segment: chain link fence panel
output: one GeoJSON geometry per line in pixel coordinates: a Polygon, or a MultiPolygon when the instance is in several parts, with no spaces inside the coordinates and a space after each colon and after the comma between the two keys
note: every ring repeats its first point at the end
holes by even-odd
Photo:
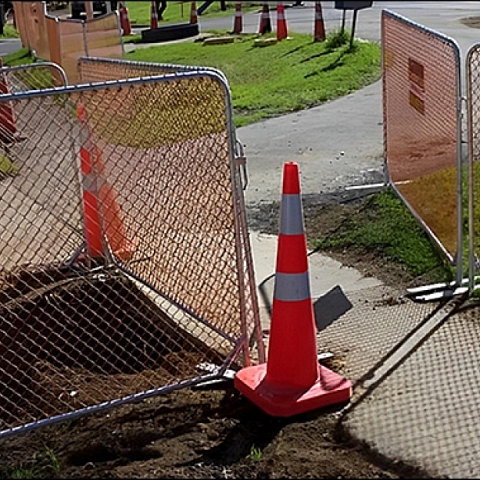
{"type": "Polygon", "coordinates": [[[460,114],[460,57],[459,48],[453,40],[387,10],[382,10],[383,85],[384,113],[384,134],[385,156],[389,176],[393,186],[436,244],[452,263],[456,263],[458,270],[462,268],[463,235],[461,214],[462,200],[458,193],[461,189],[461,138],[462,132],[460,114]]]}
{"type": "Polygon", "coordinates": [[[225,370],[263,360],[264,354],[259,322],[258,303],[244,206],[241,169],[231,115],[230,91],[222,75],[214,71],[192,71],[0,95],[0,108],[9,105],[14,113],[11,120],[23,139],[3,151],[15,168],[0,181],[0,349],[0,383],[0,437],[220,377],[225,370]]]}

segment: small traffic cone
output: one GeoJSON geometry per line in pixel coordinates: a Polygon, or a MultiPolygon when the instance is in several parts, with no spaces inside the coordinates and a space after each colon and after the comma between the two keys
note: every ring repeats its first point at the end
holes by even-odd
{"type": "Polygon", "coordinates": [[[263,6],[261,15],[261,19],[259,27],[259,31],[258,33],[262,35],[266,33],[270,33],[272,31],[269,12],[269,8],[268,3],[264,3],[263,6]]]}
{"type": "Polygon", "coordinates": [[[273,305],[267,363],[245,367],[235,374],[234,387],[268,414],[277,417],[288,417],[333,404],[348,402],[351,397],[352,386],[349,380],[319,364],[316,341],[316,330],[313,306],[310,294],[306,240],[303,223],[298,166],[294,161],[284,164],[283,179],[283,192],[282,196],[273,305]]]}
{"type": "Polygon", "coordinates": [[[128,14],[128,10],[124,1],[121,1],[119,10],[121,27],[122,29],[123,35],[130,35],[132,32],[131,25],[128,14]]]}
{"type": "Polygon", "coordinates": [[[240,34],[241,33],[243,28],[242,13],[241,9],[242,5],[241,3],[236,3],[235,6],[234,27],[232,33],[236,34],[240,34]]]}
{"type": "Polygon", "coordinates": [[[196,2],[191,2],[190,22],[190,24],[197,24],[198,22],[197,10],[196,6],[196,2]]]}
{"type": "MultiPolygon", "coordinates": [[[[92,147],[91,140],[87,134],[82,140],[80,151],[80,165],[83,182],[82,186],[83,200],[84,226],[84,234],[88,255],[92,258],[104,257],[104,250],[103,235],[100,218],[97,191],[96,178],[94,173],[92,147]]],[[[84,105],[80,103],[77,106],[77,118],[86,129],[86,115],[84,105]]]]}
{"type": "Polygon", "coordinates": [[[103,162],[101,150],[95,146],[94,149],[94,162],[95,170],[98,180],[98,199],[101,210],[105,234],[112,253],[122,261],[127,261],[131,259],[137,248],[137,243],[129,240],[126,231],[122,216],[122,212],[117,199],[117,194],[113,186],[106,181],[104,173],[105,167],[103,162]]]}
{"type": "MultiPolygon", "coordinates": [[[[0,140],[8,146],[16,141],[16,135],[17,131],[15,115],[12,102],[10,101],[0,103],[0,140]]],[[[10,88],[9,88],[6,75],[2,72],[0,75],[0,94],[6,94],[10,93],[10,88]]],[[[0,68],[3,67],[3,59],[0,58],[0,68]]]]}
{"type": "Polygon", "coordinates": [[[96,192],[89,190],[86,186],[88,180],[93,175],[90,169],[91,163],[91,155],[83,148],[80,153],[81,161],[81,169],[84,181],[83,196],[84,229],[84,233],[88,254],[92,258],[104,257],[104,251],[103,238],[99,214],[99,209],[96,192]]]}
{"type": "Polygon", "coordinates": [[[130,241],[127,237],[120,207],[117,201],[117,196],[115,190],[105,179],[105,167],[100,149],[93,143],[86,124],[86,112],[83,104],[79,103],[77,107],[77,116],[81,123],[84,130],[84,136],[80,150],[80,159],[83,182],[84,235],[88,254],[92,258],[102,258],[107,256],[107,250],[106,239],[113,254],[121,260],[126,261],[130,260],[136,249],[138,243],[130,241]]]}
{"type": "Polygon", "coordinates": [[[314,42],[324,41],[326,37],[325,30],[324,22],[322,12],[322,7],[320,1],[315,1],[315,9],[314,32],[314,42]]]}
{"type": "Polygon", "coordinates": [[[277,40],[280,41],[287,38],[288,36],[286,20],[285,12],[283,3],[279,2],[277,6],[277,40]]]}
{"type": "Polygon", "coordinates": [[[158,27],[158,15],[155,1],[151,1],[151,10],[150,25],[150,29],[157,29],[158,27]]]}

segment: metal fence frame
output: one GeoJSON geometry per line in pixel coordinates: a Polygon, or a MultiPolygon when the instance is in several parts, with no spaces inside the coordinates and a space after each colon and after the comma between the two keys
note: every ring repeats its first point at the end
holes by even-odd
{"type": "MultiPolygon", "coordinates": [[[[171,81],[178,78],[187,79],[201,77],[208,77],[220,86],[224,94],[226,112],[230,161],[230,179],[234,201],[234,221],[237,240],[235,246],[239,283],[240,309],[245,305],[245,291],[252,295],[250,308],[253,308],[253,324],[245,325],[246,318],[242,320],[240,337],[236,338],[226,337],[234,346],[221,365],[207,373],[156,388],[125,396],[34,421],[0,431],[0,438],[32,429],[44,425],[70,419],[123,404],[144,399],[170,391],[223,377],[226,371],[242,354],[245,366],[257,361],[251,358],[250,350],[255,342],[258,352],[258,361],[264,362],[265,356],[258,307],[257,293],[248,233],[243,193],[247,177],[242,181],[242,172],[245,168],[244,158],[238,157],[239,150],[232,119],[232,109],[229,88],[224,75],[213,69],[196,70],[187,68],[169,74],[94,83],[74,85],[36,90],[21,91],[0,95],[0,105],[10,102],[30,101],[36,99],[73,95],[117,87],[124,88],[138,85],[142,86],[171,81]],[[246,285],[242,274],[246,271],[248,276],[246,285]]],[[[191,317],[215,330],[214,326],[183,305],[176,299],[168,296],[144,279],[137,276],[127,263],[120,261],[113,256],[111,259],[116,268],[124,272],[129,278],[141,283],[176,307],[184,311],[191,317]]],[[[80,246],[67,263],[73,262],[81,250],[80,246]]]]}
{"type": "MultiPolygon", "coordinates": [[[[0,67],[0,75],[4,74],[11,89],[15,82],[9,81],[9,77],[13,75],[15,77],[18,72],[26,72],[31,75],[32,80],[34,80],[36,75],[34,71],[42,68],[45,69],[51,69],[54,73],[54,79],[60,82],[49,87],[59,86],[68,86],[68,80],[65,70],[59,65],[53,62],[45,61],[41,61],[30,64],[11,66],[4,66],[0,67]]],[[[45,86],[32,84],[28,89],[25,84],[15,91],[23,91],[33,89],[40,89],[45,88],[45,86]]]]}
{"type": "MultiPolygon", "coordinates": [[[[475,43],[469,49],[465,58],[466,82],[467,126],[468,162],[468,221],[469,243],[468,271],[469,281],[469,289],[470,293],[477,288],[476,281],[477,279],[476,274],[478,272],[480,265],[478,258],[475,253],[475,240],[476,234],[474,224],[475,214],[474,177],[475,179],[474,167],[474,163],[476,156],[478,160],[480,145],[480,140],[478,136],[479,123],[478,114],[476,120],[474,117],[475,110],[474,106],[475,100],[478,100],[478,94],[476,99],[473,91],[479,86],[478,82],[478,78],[474,78],[474,71],[473,67],[474,63],[473,57],[480,51],[480,43],[475,43]]],[[[477,71],[477,77],[480,72],[477,71]]]]}
{"type": "MultiPolygon", "coordinates": [[[[177,72],[200,71],[214,72],[222,77],[226,85],[230,84],[222,71],[211,67],[199,66],[193,66],[165,63],[157,63],[100,57],[80,57],[78,60],[78,75],[81,83],[114,80],[121,78],[132,78],[140,76],[164,75],[164,74],[177,72]],[[100,74],[99,67],[105,67],[104,71],[100,74]]],[[[241,169],[243,190],[247,188],[248,182],[248,172],[246,166],[246,160],[243,145],[240,141],[236,140],[236,160],[241,169]]],[[[233,121],[230,127],[234,131],[233,121]]]]}

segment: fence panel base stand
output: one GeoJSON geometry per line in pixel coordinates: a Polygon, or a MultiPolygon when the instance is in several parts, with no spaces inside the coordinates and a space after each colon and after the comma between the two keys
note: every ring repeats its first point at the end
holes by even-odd
{"type": "Polygon", "coordinates": [[[466,294],[469,290],[468,284],[469,280],[467,279],[463,279],[460,286],[457,282],[443,283],[439,283],[407,289],[407,295],[413,299],[413,300],[421,302],[436,301],[446,298],[450,298],[454,296],[466,294]]]}

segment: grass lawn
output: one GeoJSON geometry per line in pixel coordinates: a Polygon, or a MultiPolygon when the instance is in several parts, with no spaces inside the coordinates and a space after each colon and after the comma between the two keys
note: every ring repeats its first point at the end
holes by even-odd
{"type": "Polygon", "coordinates": [[[355,41],[353,49],[349,49],[348,41],[338,42],[339,33],[332,33],[326,42],[313,42],[312,35],[290,33],[291,38],[261,48],[255,46],[258,35],[238,35],[233,43],[225,44],[206,45],[199,42],[183,42],[138,49],[125,55],[128,60],[184,65],[213,67],[222,71],[227,77],[231,91],[235,125],[239,127],[264,119],[312,107],[354,91],[378,79],[381,73],[380,62],[380,46],[374,43],[355,41]]]}
{"type": "Polygon", "coordinates": [[[362,202],[362,207],[355,216],[347,218],[338,229],[324,238],[312,239],[310,243],[313,248],[322,251],[335,250],[339,251],[351,248],[362,249],[401,265],[413,276],[419,276],[431,271],[437,276],[434,281],[451,281],[454,276],[445,259],[432,244],[426,233],[393,189],[390,188],[366,197],[362,202]]]}
{"type": "Polygon", "coordinates": [[[0,39],[17,38],[19,37],[17,30],[11,25],[10,24],[6,24],[3,28],[3,35],[0,35],[0,39]]]}

